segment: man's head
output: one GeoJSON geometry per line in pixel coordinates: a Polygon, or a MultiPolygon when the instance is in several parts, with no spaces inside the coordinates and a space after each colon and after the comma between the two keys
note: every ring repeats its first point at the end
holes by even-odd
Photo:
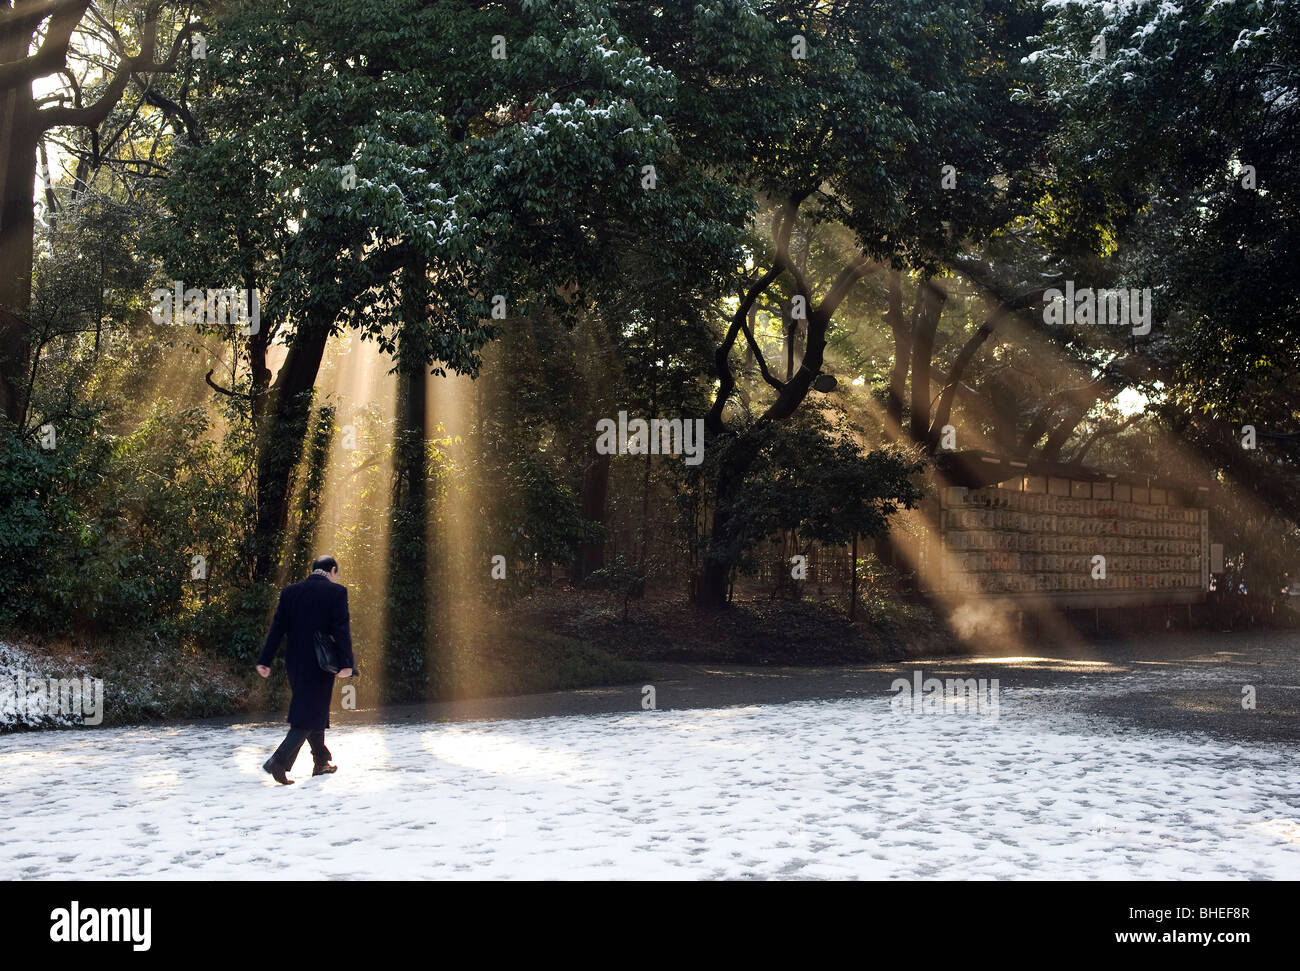
{"type": "Polygon", "coordinates": [[[339,582],[339,570],[337,562],[333,556],[323,555],[316,558],[312,565],[312,572],[321,572],[325,575],[333,582],[339,582]]]}

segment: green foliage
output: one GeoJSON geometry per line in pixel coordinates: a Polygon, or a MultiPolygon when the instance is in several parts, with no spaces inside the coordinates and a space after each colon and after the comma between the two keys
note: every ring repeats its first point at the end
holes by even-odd
{"type": "MultiPolygon", "coordinates": [[[[581,518],[575,493],[559,476],[534,456],[516,453],[503,456],[489,455],[477,470],[477,478],[493,494],[495,512],[483,522],[482,547],[490,556],[504,555],[507,566],[506,580],[492,580],[489,590],[508,599],[532,590],[543,568],[553,564],[569,564],[579,546],[600,536],[599,527],[581,518]]],[[[480,563],[474,571],[486,570],[487,565],[480,563]]]]}
{"type": "Polygon", "coordinates": [[[706,460],[694,477],[697,488],[714,495],[716,478],[737,462],[748,470],[743,483],[718,507],[727,514],[728,529],[723,537],[713,536],[705,555],[737,565],[761,542],[785,530],[793,533],[802,540],[842,546],[855,536],[872,537],[886,533],[889,519],[897,510],[914,508],[923,495],[913,479],[921,471],[921,463],[894,449],[865,450],[846,426],[831,427],[817,412],[808,412],[787,423],[762,422],[706,451],[706,460]]]}
{"type": "Polygon", "coordinates": [[[35,449],[7,429],[0,429],[10,433],[0,435],[0,591],[0,622],[9,625],[20,623],[37,625],[47,621],[67,595],[59,583],[49,583],[49,572],[56,562],[51,553],[50,539],[58,534],[58,526],[70,519],[73,511],[65,493],[58,488],[61,478],[60,464],[52,453],[35,449]]]}
{"type": "Polygon", "coordinates": [[[1108,258],[1090,266],[1131,286],[1153,289],[1154,332],[1140,341],[1142,388],[1152,400],[1153,423],[1174,436],[1177,447],[1164,448],[1137,434],[1125,451],[1153,467],[1225,486],[1213,495],[1213,534],[1224,539],[1229,558],[1260,568],[1259,580],[1294,561],[1300,523],[1300,324],[1300,293],[1289,283],[1300,260],[1300,189],[1294,175],[1300,163],[1300,83],[1294,67],[1300,54],[1300,4],[1194,1],[1177,4],[1145,3],[1110,5],[1070,2],[1055,5],[1036,56],[1049,83],[1045,92],[1065,122],[1050,146],[1061,180],[1088,190],[1096,233],[1111,244],[1091,251],[1108,258]],[[1242,449],[1243,425],[1258,429],[1259,448],[1242,449]],[[1094,37],[1105,41],[1105,56],[1091,56],[1094,37]]]}
{"type": "Polygon", "coordinates": [[[1300,6],[1293,0],[1264,4],[1193,0],[1175,7],[1152,3],[1108,7],[1078,3],[1058,4],[1039,56],[1053,85],[1051,95],[1068,122],[1054,144],[1062,175],[1097,198],[1097,227],[1119,248],[1118,267],[1131,286],[1153,286],[1158,319],[1172,338],[1171,346],[1150,349],[1157,359],[1177,369],[1177,405],[1220,416],[1294,414],[1295,386],[1277,379],[1300,370],[1300,297],[1293,287],[1279,285],[1300,261],[1300,193],[1293,175],[1300,160],[1300,120],[1296,116],[1300,87],[1293,67],[1300,52],[1300,6]],[[1093,37],[1105,40],[1105,57],[1089,55],[1093,37]]]}
{"type": "Polygon", "coordinates": [[[0,552],[7,575],[4,621],[56,633],[74,630],[119,631],[149,627],[166,640],[203,629],[193,623],[208,604],[214,578],[219,587],[238,571],[246,502],[229,473],[231,454],[209,436],[211,420],[201,409],[173,409],[158,401],[133,433],[121,435],[106,434],[95,421],[65,418],[57,427],[57,447],[47,453],[9,436],[0,455],[0,480],[10,487],[0,520],[0,552]],[[202,556],[208,579],[193,580],[193,556],[202,556]]]}
{"type": "Polygon", "coordinates": [[[584,580],[584,587],[607,590],[622,598],[623,614],[624,621],[628,620],[629,601],[632,597],[639,598],[644,595],[646,583],[645,570],[632,565],[621,553],[605,566],[590,573],[584,580]]]}
{"type": "Polygon", "coordinates": [[[505,295],[512,309],[538,305],[569,315],[593,281],[609,277],[618,252],[605,245],[602,235],[631,226],[663,228],[684,240],[716,236],[692,186],[668,179],[653,192],[640,186],[644,164],[671,167],[674,145],[667,122],[676,84],[625,39],[605,8],[583,2],[507,4],[476,10],[460,2],[346,2],[311,6],[276,0],[244,0],[216,19],[208,44],[222,52],[205,66],[213,94],[199,110],[208,141],[179,149],[165,198],[173,217],[159,226],[154,243],[172,275],[227,286],[252,276],[264,285],[263,319],[270,332],[286,333],[311,314],[358,329],[392,355],[473,375],[493,330],[487,323],[493,294],[505,295]],[[436,281],[433,312],[405,322],[398,263],[417,255],[436,281]],[[504,36],[508,58],[492,59],[490,39],[504,36]],[[355,166],[356,186],[346,185],[347,165],[355,166]]]}

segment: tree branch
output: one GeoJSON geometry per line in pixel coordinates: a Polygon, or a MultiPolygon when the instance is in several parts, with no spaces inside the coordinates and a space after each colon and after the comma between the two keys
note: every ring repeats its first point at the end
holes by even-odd
{"type": "Polygon", "coordinates": [[[1069,460],[1070,464],[1080,464],[1087,453],[1099,438],[1117,434],[1130,426],[1145,416],[1145,412],[1138,412],[1117,424],[1101,427],[1082,443],[1069,460]]]}
{"type": "Polygon", "coordinates": [[[48,16],[51,20],[43,41],[35,54],[0,65],[0,90],[6,90],[57,72],[66,67],[66,60],[72,36],[90,4],[90,0],[53,0],[48,3],[21,10],[10,10],[0,20],[0,34],[34,31],[48,16]]]}
{"type": "Polygon", "coordinates": [[[205,376],[205,382],[215,391],[227,396],[249,400],[250,395],[241,392],[237,392],[221,387],[211,379],[215,369],[210,369],[205,376]]]}
{"type": "Polygon", "coordinates": [[[930,436],[933,441],[941,428],[949,422],[957,390],[972,359],[999,323],[1007,316],[1031,306],[1033,302],[1041,298],[1041,291],[1035,290],[1024,293],[1001,305],[968,339],[954,361],[949,371],[948,381],[941,393],[930,428],[930,436]]]}
{"type": "Polygon", "coordinates": [[[141,30],[141,51],[134,56],[119,51],[120,59],[112,80],[99,99],[93,104],[70,108],[65,106],[46,108],[37,113],[39,131],[46,131],[59,126],[82,126],[95,128],[105,119],[117,104],[131,79],[141,74],[164,73],[173,70],[184,42],[194,32],[203,28],[201,21],[189,21],[178,31],[167,59],[159,63],[153,60],[157,44],[157,33],[162,3],[151,3],[147,10],[145,22],[141,30]]]}
{"type": "MultiPolygon", "coordinates": [[[[783,383],[771,375],[767,366],[763,355],[748,324],[747,315],[740,323],[741,329],[753,354],[761,375],[766,382],[779,391],[784,387],[783,383]]],[[[753,300],[750,304],[751,308],[753,300]]]]}
{"type": "Polygon", "coordinates": [[[713,434],[721,433],[724,429],[721,417],[727,401],[734,390],[736,382],[728,360],[730,351],[750,309],[759,296],[781,273],[780,267],[772,266],[749,290],[733,315],[732,322],[727,334],[715,352],[715,367],[718,373],[719,387],[712,406],[705,417],[706,428],[713,434]]]}

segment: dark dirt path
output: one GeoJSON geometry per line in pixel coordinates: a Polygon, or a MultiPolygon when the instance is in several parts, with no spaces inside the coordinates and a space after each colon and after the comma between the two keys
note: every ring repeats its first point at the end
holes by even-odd
{"type": "MultiPolygon", "coordinates": [[[[894,678],[909,678],[918,670],[926,677],[999,679],[1004,711],[1014,704],[1040,709],[1080,712],[1140,729],[1197,732],[1246,741],[1300,742],[1300,630],[1278,630],[1237,634],[1201,633],[1165,635],[1151,639],[1092,643],[1070,652],[1051,649],[1020,657],[981,655],[838,667],[757,666],[695,663],[650,663],[657,707],[661,710],[767,704],[888,694],[894,678]],[[1243,686],[1254,687],[1256,708],[1242,708],[1243,686]],[[1042,699],[1031,689],[1070,688],[1042,699]]],[[[335,713],[334,725],[508,719],[641,710],[642,683],[532,695],[429,703],[335,713]]]]}

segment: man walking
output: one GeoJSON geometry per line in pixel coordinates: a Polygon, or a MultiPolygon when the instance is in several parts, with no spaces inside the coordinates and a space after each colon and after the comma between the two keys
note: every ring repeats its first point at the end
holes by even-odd
{"type": "Polygon", "coordinates": [[[281,640],[288,635],[285,663],[292,693],[288,721],[291,727],[282,744],[263,767],[282,785],[292,784],[286,773],[293,766],[305,739],[309,743],[314,761],[313,776],[335,772],[338,768],[330,762],[331,755],[324,743],[324,732],[329,726],[329,713],[334,679],[351,677],[354,664],[349,623],[347,589],[340,583],[338,564],[332,556],[320,556],[313,562],[311,576],[282,590],[269,634],[257,661],[257,671],[264,678],[268,677],[281,640]],[[337,676],[320,668],[315,651],[315,636],[318,631],[334,636],[341,664],[337,676]]]}

